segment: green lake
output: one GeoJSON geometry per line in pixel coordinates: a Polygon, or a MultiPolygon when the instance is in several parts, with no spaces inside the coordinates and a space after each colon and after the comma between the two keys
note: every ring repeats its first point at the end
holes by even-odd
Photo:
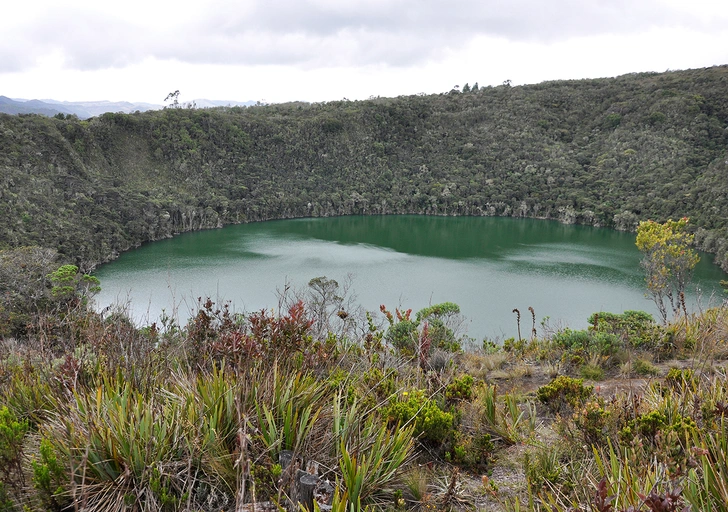
{"type": "MultiPolygon", "coordinates": [[[[253,311],[278,307],[277,291],[287,286],[302,289],[314,277],[325,276],[343,283],[349,275],[356,302],[380,318],[379,305],[417,309],[445,301],[458,303],[465,317],[467,334],[475,338],[502,339],[516,334],[515,307],[521,311],[523,333],[530,330],[531,319],[527,307],[534,307],[538,324],[547,316],[550,327],[586,328],[588,315],[598,311],[644,310],[658,317],[653,303],[646,298],[639,253],[634,244],[634,234],[542,220],[482,217],[353,216],[345,217],[284,220],[230,226],[222,229],[190,233],[144,245],[97,269],[103,291],[96,297],[99,310],[111,304],[125,305],[138,323],[158,321],[163,310],[184,322],[196,306],[197,297],[209,297],[218,302],[229,301],[235,311],[253,311]]],[[[722,294],[718,281],[728,278],[712,261],[712,256],[702,253],[688,297],[692,310],[718,304],[722,294]]]]}

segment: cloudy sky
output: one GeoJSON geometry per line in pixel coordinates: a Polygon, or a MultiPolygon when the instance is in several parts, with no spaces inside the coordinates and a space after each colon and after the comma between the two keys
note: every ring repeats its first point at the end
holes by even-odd
{"type": "Polygon", "coordinates": [[[108,99],[162,103],[168,92],[179,89],[181,102],[197,98],[245,101],[321,101],[442,92],[467,82],[484,85],[536,83],[546,80],[614,76],[630,72],[696,68],[728,63],[728,0],[212,0],[192,2],[159,0],[15,0],[4,4],[0,21],[0,95],[18,98],[49,98],[72,101],[108,99]]]}

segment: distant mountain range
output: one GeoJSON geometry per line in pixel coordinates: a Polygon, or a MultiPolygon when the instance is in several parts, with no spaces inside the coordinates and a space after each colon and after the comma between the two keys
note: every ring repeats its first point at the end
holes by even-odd
{"type": "MultiPolygon", "coordinates": [[[[77,102],[59,101],[50,99],[36,100],[15,99],[0,95],[0,112],[10,114],[37,114],[52,116],[59,114],[74,115],[81,119],[86,119],[97,116],[107,112],[118,112],[129,113],[137,111],[158,110],[165,107],[160,104],[143,103],[100,101],[85,101],[77,102]]],[[[233,101],[197,99],[191,102],[198,108],[206,108],[224,106],[247,106],[256,104],[256,101],[239,102],[233,101]]]]}

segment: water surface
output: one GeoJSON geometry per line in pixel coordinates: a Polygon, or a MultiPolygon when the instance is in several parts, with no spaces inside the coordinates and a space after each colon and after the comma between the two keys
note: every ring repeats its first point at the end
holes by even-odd
{"type": "MultiPolygon", "coordinates": [[[[230,301],[238,312],[277,308],[277,291],[287,286],[304,289],[311,278],[324,276],[342,283],[349,277],[358,303],[378,315],[379,305],[417,309],[447,300],[459,304],[466,319],[467,334],[478,339],[515,336],[516,322],[512,310],[517,307],[528,322],[521,327],[526,333],[530,327],[529,305],[534,307],[539,324],[546,316],[550,325],[585,328],[589,314],[598,311],[622,312],[629,309],[645,310],[657,316],[655,305],[645,297],[639,253],[634,244],[634,234],[542,220],[480,217],[353,216],[347,217],[285,220],[230,226],[221,229],[191,233],[145,245],[98,269],[103,291],[96,299],[100,308],[113,303],[128,304],[133,317],[142,324],[158,320],[162,310],[184,321],[193,309],[198,297],[210,297],[217,302],[230,301]]],[[[712,293],[720,296],[719,280],[728,277],[712,264],[712,256],[703,253],[693,281],[703,295],[699,300],[694,285],[689,294],[691,308],[706,306],[712,293]]]]}

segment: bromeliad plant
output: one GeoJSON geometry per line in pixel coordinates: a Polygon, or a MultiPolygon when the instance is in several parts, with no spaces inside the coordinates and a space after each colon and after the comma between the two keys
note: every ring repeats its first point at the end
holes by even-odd
{"type": "Polygon", "coordinates": [[[70,491],[72,500],[82,504],[90,511],[126,511],[131,504],[133,510],[176,510],[188,505],[192,488],[197,479],[197,466],[183,418],[183,409],[178,401],[168,398],[161,392],[151,396],[144,396],[132,390],[130,385],[108,380],[94,393],[75,395],[73,405],[58,413],[44,428],[45,437],[75,482],[70,491]]]}
{"type": "Polygon", "coordinates": [[[334,398],[333,404],[332,431],[335,450],[333,454],[335,460],[338,460],[341,473],[341,482],[345,489],[348,510],[362,510],[362,504],[383,502],[391,495],[391,487],[399,478],[402,467],[406,465],[413,453],[415,425],[411,424],[391,430],[386,424],[386,418],[380,418],[376,409],[363,410],[357,402],[347,406],[343,396],[339,393],[334,398]]]}
{"type": "Polygon", "coordinates": [[[256,401],[255,406],[261,438],[273,456],[283,450],[288,450],[300,454],[304,443],[311,432],[321,411],[324,396],[329,389],[325,382],[317,380],[310,375],[299,373],[292,376],[280,375],[276,366],[273,372],[272,384],[266,389],[262,384],[256,388],[256,401]]]}
{"type": "Polygon", "coordinates": [[[517,397],[512,394],[505,394],[500,401],[496,391],[496,386],[487,384],[478,387],[476,395],[477,399],[476,404],[480,426],[486,432],[507,445],[512,445],[530,438],[535,434],[537,423],[535,404],[531,402],[526,402],[520,406],[517,397]]]}
{"type": "Polygon", "coordinates": [[[342,479],[350,503],[355,504],[356,510],[360,509],[362,503],[372,503],[385,501],[391,494],[391,485],[396,479],[400,468],[407,462],[413,447],[413,427],[407,427],[392,432],[384,425],[377,425],[372,421],[368,421],[360,435],[358,446],[347,447],[344,441],[339,444],[340,464],[342,479]]]}

